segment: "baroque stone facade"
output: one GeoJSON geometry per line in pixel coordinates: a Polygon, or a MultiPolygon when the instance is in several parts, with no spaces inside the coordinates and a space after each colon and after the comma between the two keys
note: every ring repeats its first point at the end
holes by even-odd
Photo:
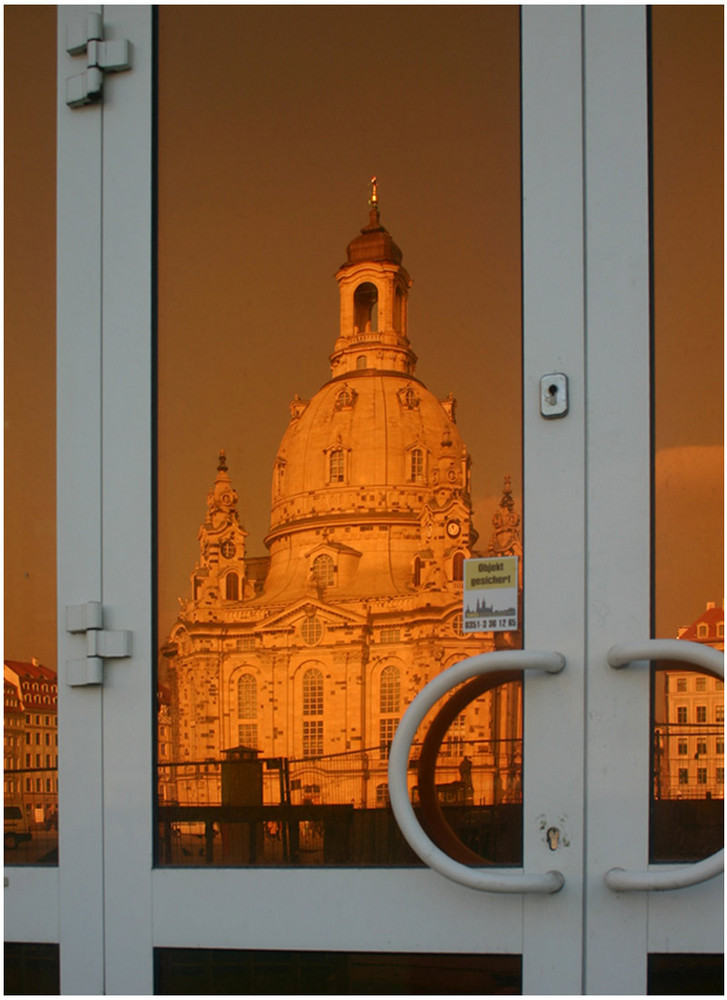
{"type": "MultiPolygon", "coordinates": [[[[402,264],[402,253],[381,223],[374,183],[368,223],[347,247],[347,259],[336,275],[340,297],[340,331],[330,356],[331,378],[310,400],[296,396],[290,404],[290,421],[274,461],[267,559],[246,558],[246,538],[225,456],[222,452],[199,535],[200,557],[192,575],[192,590],[162,651],[165,724],[171,724],[167,759],[178,764],[219,760],[229,748],[249,747],[270,758],[307,763],[309,775],[292,785],[305,801],[373,806],[386,802],[386,763],[395,728],[407,704],[433,675],[465,657],[496,648],[493,633],[462,634],[462,561],[474,555],[521,555],[520,519],[507,479],[489,545],[478,551],[471,500],[470,457],[456,424],[454,397],[440,401],[415,377],[416,359],[408,338],[408,298],[411,280],[402,264]],[[322,757],[339,761],[336,769],[323,769],[322,757]]],[[[520,686],[510,683],[472,704],[453,724],[446,745],[442,788],[461,779],[460,763],[477,743],[476,782],[465,781],[468,800],[481,804],[519,800],[520,686]]],[[[497,645],[516,645],[519,636],[502,634],[497,645]]],[[[167,793],[176,802],[185,796],[178,786],[167,793]]]]}

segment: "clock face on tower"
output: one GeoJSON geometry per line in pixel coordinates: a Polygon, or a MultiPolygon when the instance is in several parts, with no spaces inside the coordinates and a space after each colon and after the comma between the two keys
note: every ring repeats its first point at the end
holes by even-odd
{"type": "Polygon", "coordinates": [[[455,520],[452,520],[447,523],[446,527],[446,531],[450,538],[454,538],[458,537],[460,533],[461,529],[459,522],[455,520]]]}
{"type": "Polygon", "coordinates": [[[220,548],[221,553],[224,558],[231,558],[235,555],[236,549],[235,545],[232,541],[228,539],[221,543],[220,548]]]}

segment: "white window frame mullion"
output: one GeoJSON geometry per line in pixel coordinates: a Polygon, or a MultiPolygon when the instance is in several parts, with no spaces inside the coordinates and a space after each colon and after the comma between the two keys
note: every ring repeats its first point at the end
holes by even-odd
{"type": "Polygon", "coordinates": [[[613,644],[648,638],[650,627],[650,383],[648,99],[646,7],[593,6],[584,9],[585,123],[588,395],[588,687],[587,802],[586,989],[590,994],[647,992],[647,893],[616,894],[605,885],[604,873],[614,865],[643,871],[648,864],[650,707],[649,670],[615,671],[606,664],[606,653],[613,644]]]}
{"type": "Polygon", "coordinates": [[[102,293],[103,367],[102,422],[103,602],[106,628],[133,630],[131,657],[106,661],[103,704],[104,774],[104,874],[105,896],[104,933],[106,992],[114,995],[153,993],[152,894],[155,693],[154,689],[152,529],[153,393],[153,169],[152,76],[153,42],[152,8],[147,5],[104,5],[104,30],[109,41],[128,39],[134,53],[131,71],[108,75],[104,83],[102,293]]]}
{"type": "Polygon", "coordinates": [[[521,13],[523,261],[524,613],[525,649],[557,650],[566,656],[566,668],[554,678],[527,672],[524,695],[524,862],[526,871],[561,870],[565,886],[555,895],[526,896],[524,903],[523,987],[524,994],[579,994],[582,990],[582,923],[584,791],[583,783],[585,630],[585,405],[582,108],[582,31],[580,7],[523,6],[521,13]],[[568,377],[568,413],[549,420],[541,413],[540,378],[556,371],[568,377]],[[550,849],[547,829],[559,830],[558,848],[550,849]]]}
{"type": "Polygon", "coordinates": [[[151,994],[154,981],[151,930],[152,772],[151,511],[152,135],[152,7],[130,6],[62,6],[58,8],[58,161],[57,386],[59,698],[59,926],[62,992],[74,994],[151,994]],[[130,40],[131,70],[104,77],[103,99],[76,109],[66,105],[66,80],[86,70],[86,56],[66,53],[67,31],[82,28],[89,13],[101,13],[106,41],[130,40]],[[65,607],[101,601],[104,628],[132,631],[132,656],[104,661],[103,684],[69,687],[65,662],[87,656],[87,636],[65,632],[65,607]]]}
{"type": "Polygon", "coordinates": [[[61,993],[102,993],[104,989],[103,946],[103,782],[102,687],[68,687],[66,662],[86,657],[86,636],[70,634],[65,629],[65,607],[102,599],[101,432],[101,352],[102,108],[72,110],[65,102],[66,80],[84,70],[85,58],[66,53],[67,30],[83,23],[87,13],[99,8],[76,5],[58,7],[57,230],[57,533],[58,599],[59,847],[61,993]]]}

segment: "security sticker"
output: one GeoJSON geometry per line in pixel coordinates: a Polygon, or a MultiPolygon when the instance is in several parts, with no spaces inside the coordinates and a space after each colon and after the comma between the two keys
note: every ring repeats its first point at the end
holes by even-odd
{"type": "Polygon", "coordinates": [[[515,631],[518,627],[518,556],[474,558],[464,560],[463,616],[463,632],[488,631],[515,631]]]}

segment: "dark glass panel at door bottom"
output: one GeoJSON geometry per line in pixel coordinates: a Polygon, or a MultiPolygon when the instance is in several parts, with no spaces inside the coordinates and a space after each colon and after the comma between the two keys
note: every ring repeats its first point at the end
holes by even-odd
{"type": "Polygon", "coordinates": [[[516,995],[521,993],[521,957],[514,955],[442,955],[296,951],[245,951],[214,949],[155,948],[155,995],[296,994],[380,995],[393,994],[445,994],[516,995]]]}
{"type": "Polygon", "coordinates": [[[4,946],[4,995],[60,995],[59,944],[6,942],[4,946]]]}
{"type": "Polygon", "coordinates": [[[724,995],[724,956],[720,954],[652,954],[648,956],[648,972],[647,995],[724,995]]]}
{"type": "MultiPolygon", "coordinates": [[[[378,865],[415,866],[422,864],[405,841],[389,808],[365,810],[343,805],[276,807],[167,806],[159,809],[159,864],[193,866],[285,866],[289,865],[324,866],[378,865]]],[[[442,806],[444,820],[465,847],[482,858],[482,864],[517,866],[522,863],[522,806],[517,804],[488,807],[442,806]]],[[[423,827],[427,824],[416,808],[423,827]]]]}

